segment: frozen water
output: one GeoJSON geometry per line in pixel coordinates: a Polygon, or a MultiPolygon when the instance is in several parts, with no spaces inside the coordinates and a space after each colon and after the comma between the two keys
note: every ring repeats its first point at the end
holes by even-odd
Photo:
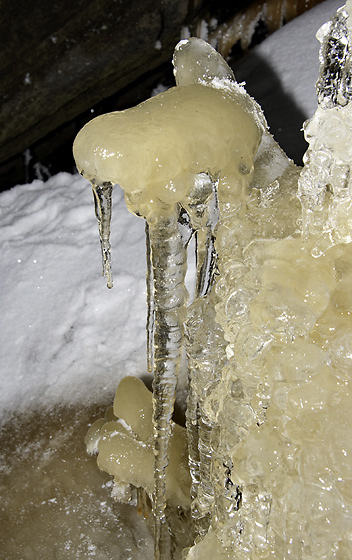
{"type": "MultiPolygon", "coordinates": [[[[197,291],[204,291],[204,285],[212,267],[214,219],[209,216],[208,199],[214,198],[214,186],[217,178],[221,203],[225,204],[242,189],[253,168],[253,159],[265,128],[265,120],[260,109],[235,82],[227,65],[211,46],[200,40],[193,40],[176,46],[175,73],[181,84],[148,100],[134,108],[97,117],[83,127],[75,139],[73,150],[78,170],[92,183],[94,189],[109,188],[108,199],[115,183],[122,185],[129,211],[145,218],[147,223],[148,301],[148,368],[151,364],[151,338],[153,342],[154,382],[155,491],[154,502],[156,558],[170,558],[169,530],[166,523],[165,475],[168,458],[168,444],[171,433],[170,423],[173,411],[177,380],[181,362],[187,298],[185,284],[187,262],[186,241],[181,233],[182,214],[189,209],[190,228],[197,231],[197,264],[198,270],[197,291]],[[210,181],[196,181],[196,175],[209,173],[210,181]],[[200,82],[197,74],[203,68],[200,82]],[[190,60],[195,51],[192,67],[190,60]]],[[[110,215],[100,203],[97,207],[104,263],[108,261],[109,240],[104,238],[108,228],[104,214],[110,215]]]]}
{"type": "Polygon", "coordinates": [[[110,252],[111,248],[110,241],[110,229],[112,209],[112,185],[108,185],[96,186],[93,185],[93,191],[95,206],[95,211],[99,226],[99,230],[102,256],[103,274],[107,280],[107,287],[112,289],[113,285],[111,266],[111,256],[110,252]]]}
{"type": "Polygon", "coordinates": [[[263,108],[272,133],[281,146],[289,156],[299,164],[307,147],[301,132],[302,122],[313,115],[317,107],[317,99],[315,86],[319,73],[319,43],[315,37],[318,29],[334,15],[338,8],[342,6],[344,0],[328,0],[315,7],[283,27],[253,49],[234,69],[236,78],[240,82],[245,81],[247,90],[263,108]]]}
{"type": "MultiPolygon", "coordinates": [[[[65,402],[80,402],[95,399],[104,392],[112,395],[116,388],[116,379],[126,374],[137,374],[145,369],[144,347],[145,343],[145,256],[144,223],[134,219],[125,209],[122,191],[116,191],[113,209],[112,256],[118,290],[104,291],[97,271],[99,267],[99,242],[96,236],[96,222],[92,213],[92,195],[81,177],[62,173],[45,182],[38,180],[29,185],[22,185],[0,194],[0,238],[2,250],[2,300],[0,360],[1,380],[0,404],[1,418],[6,419],[13,411],[65,402]],[[115,312],[116,307],[121,310],[121,319],[115,312]],[[46,391],[37,391],[42,383],[46,391]],[[67,391],[67,381],[74,390],[67,391]],[[20,342],[21,352],[14,351],[20,342]]],[[[342,5],[342,0],[328,0],[283,28],[257,47],[262,57],[279,77],[286,92],[293,97],[306,118],[313,114],[316,107],[314,84],[318,76],[318,56],[319,44],[315,37],[316,30],[342,5]],[[301,67],[302,51],[306,66],[301,67]]],[[[275,99],[275,91],[269,89],[262,75],[257,81],[256,99],[275,99]]]]}
{"type": "MultiPolygon", "coordinates": [[[[302,425],[310,423],[312,437],[329,437],[328,421],[319,432],[321,416],[312,414],[324,405],[334,405],[339,437],[329,439],[329,453],[335,469],[340,464],[341,449],[336,441],[344,444],[344,452],[349,453],[348,441],[342,435],[350,432],[350,419],[338,417],[338,409],[348,410],[347,390],[350,355],[347,344],[350,332],[348,322],[340,329],[340,315],[346,313],[349,297],[345,297],[350,273],[348,253],[331,253],[316,263],[307,252],[303,257],[295,241],[286,243],[285,237],[296,237],[295,215],[299,215],[293,196],[280,199],[280,177],[277,183],[268,183],[271,172],[274,179],[282,167],[269,167],[263,189],[259,183],[261,175],[255,171],[252,184],[254,196],[248,200],[251,224],[238,214],[236,223],[243,240],[237,234],[224,235],[227,229],[231,229],[225,217],[218,234],[218,252],[223,252],[221,267],[224,281],[217,284],[217,321],[224,326],[227,342],[220,337],[211,344],[222,351],[226,343],[226,358],[237,357],[236,379],[224,364],[212,361],[222,372],[227,398],[215,386],[200,385],[206,398],[202,404],[209,418],[232,428],[224,433],[216,456],[227,460],[215,464],[218,480],[225,480],[225,488],[212,487],[219,499],[210,497],[214,526],[222,527],[219,534],[224,547],[230,546],[238,527],[232,523],[240,501],[241,541],[237,551],[240,559],[252,541],[259,551],[265,552],[266,528],[270,510],[281,532],[294,531],[289,519],[286,527],[280,525],[282,518],[279,505],[283,494],[277,456],[293,467],[296,455],[267,433],[266,426],[277,426],[282,411],[287,411],[286,436],[297,446],[306,435],[295,419],[302,403],[312,402],[312,411],[304,409],[302,425]],[[336,329],[336,343],[329,356],[334,365],[334,379],[324,371],[308,384],[292,385],[292,375],[300,379],[306,374],[307,356],[312,354],[317,368],[326,361],[327,334],[332,324],[336,329]],[[251,243],[253,235],[282,239],[271,247],[265,241],[251,243]],[[274,388],[285,363],[285,391],[274,388]],[[255,454],[268,435],[268,445],[264,454],[255,454]],[[252,489],[247,493],[239,494],[239,480],[252,489]],[[332,267],[339,271],[339,283],[328,274],[332,267]],[[272,477],[267,487],[262,481],[268,467],[272,477]],[[290,365],[290,356],[299,357],[299,369],[290,365]],[[268,376],[262,381],[257,375],[263,366],[268,376]],[[311,331],[315,343],[305,346],[306,338],[311,331]],[[327,400],[332,391],[336,398],[335,404],[327,400]],[[294,281],[302,284],[302,291],[294,289],[294,281]],[[272,394],[272,405],[268,415],[265,412],[272,394]],[[299,332],[299,341],[290,341],[295,332],[299,332]],[[237,262],[227,260],[227,251],[237,262]],[[248,325],[239,333],[238,325],[248,325]],[[229,450],[237,445],[235,455],[229,450]]],[[[104,390],[109,393],[116,385],[116,377],[144,370],[144,230],[142,221],[130,219],[121,208],[121,192],[113,208],[116,224],[123,225],[118,235],[113,231],[112,242],[119,265],[117,275],[118,291],[104,293],[97,278],[90,194],[80,178],[61,174],[44,185],[40,180],[30,186],[18,187],[0,196],[2,229],[3,263],[6,272],[3,295],[4,309],[1,332],[4,342],[0,356],[4,366],[1,406],[5,415],[15,411],[63,402],[88,403],[104,390]],[[123,227],[128,228],[129,235],[121,248],[127,258],[118,258],[119,237],[123,237],[123,227]]],[[[348,530],[349,511],[335,514],[330,501],[315,488],[321,474],[317,462],[312,470],[309,459],[301,465],[312,486],[293,512],[292,521],[303,511],[318,530],[323,519],[310,505],[316,501],[335,528],[332,534],[343,535],[339,543],[332,544],[344,560],[350,556],[343,539],[348,530]]],[[[206,317],[205,309],[195,309],[192,317],[196,334],[202,336],[203,343],[217,337],[213,316],[197,333],[198,317],[206,317]]],[[[319,559],[325,558],[319,531],[305,544],[305,554],[311,557],[315,549],[319,559]]],[[[279,152],[270,156],[276,164],[280,160],[287,174],[281,185],[294,182],[295,172],[279,152]]],[[[347,490],[332,478],[332,473],[324,462],[321,463],[327,482],[339,496],[347,490]]],[[[264,141],[255,168],[263,170],[268,165],[268,150],[264,141]]],[[[206,422],[199,440],[204,443],[204,465],[211,438],[206,422]]],[[[301,551],[299,539],[293,539],[286,553],[299,555],[301,551]]],[[[211,357],[205,354],[197,360],[205,370],[211,357]]],[[[204,557],[201,548],[191,551],[190,558],[204,557]]],[[[286,496],[296,496],[296,486],[285,488],[286,496]]],[[[312,448],[312,459],[319,457],[319,445],[312,448]]],[[[208,554],[214,543],[206,539],[208,554]]],[[[350,477],[348,466],[345,469],[346,480],[350,477]]],[[[275,547],[275,534],[270,546],[275,547]]]]}
{"type": "Polygon", "coordinates": [[[179,42],[175,49],[173,60],[175,80],[177,86],[185,86],[198,83],[209,83],[214,79],[224,81],[234,81],[234,74],[221,55],[207,43],[200,39],[194,38],[187,40],[183,40],[179,42]]]}

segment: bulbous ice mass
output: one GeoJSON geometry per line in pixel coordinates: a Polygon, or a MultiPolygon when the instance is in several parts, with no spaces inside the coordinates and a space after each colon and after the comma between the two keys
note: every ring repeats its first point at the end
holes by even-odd
{"type": "Polygon", "coordinates": [[[240,92],[229,88],[215,88],[196,84],[173,88],[133,108],[100,116],[89,122],[77,135],[73,148],[75,160],[80,173],[95,184],[118,183],[125,192],[130,209],[136,213],[146,216],[151,208],[173,205],[181,201],[194,184],[196,174],[207,172],[214,176],[226,169],[236,177],[241,176],[242,170],[252,170],[253,158],[258,148],[262,133],[262,127],[244,103],[240,92]]]}
{"type": "MultiPolygon", "coordinates": [[[[114,476],[116,486],[121,495],[122,488],[128,500],[130,492],[130,484],[137,488],[142,488],[152,497],[154,490],[154,461],[152,427],[152,394],[140,379],[132,377],[126,377],[120,382],[116,392],[113,411],[109,408],[105,417],[98,420],[91,426],[87,434],[85,441],[89,453],[98,453],[98,467],[114,476]]],[[[168,502],[175,507],[180,506],[187,510],[190,506],[190,478],[187,461],[187,444],[186,429],[172,422],[172,435],[170,439],[170,460],[166,475],[166,494],[168,502]]]]}
{"type": "Polygon", "coordinates": [[[209,84],[212,80],[229,81],[235,82],[235,78],[233,72],[223,58],[212,46],[200,39],[192,37],[191,39],[181,41],[176,45],[173,58],[174,73],[177,86],[184,86],[198,83],[209,84]]]}

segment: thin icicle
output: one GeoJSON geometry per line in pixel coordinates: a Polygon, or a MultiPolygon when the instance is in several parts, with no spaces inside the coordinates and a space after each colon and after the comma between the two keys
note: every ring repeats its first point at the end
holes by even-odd
{"type": "Polygon", "coordinates": [[[196,233],[196,263],[197,269],[195,293],[195,298],[206,295],[211,285],[216,263],[216,253],[214,244],[215,230],[219,216],[217,196],[217,182],[206,174],[200,174],[197,179],[196,185],[189,195],[185,207],[190,218],[190,223],[193,229],[196,233]]]}
{"type": "Polygon", "coordinates": [[[95,206],[95,212],[99,225],[99,229],[102,257],[103,275],[107,280],[107,286],[109,289],[113,287],[113,281],[111,269],[111,256],[110,252],[111,248],[110,241],[110,229],[112,209],[112,195],[113,185],[109,183],[106,183],[102,185],[96,185],[92,184],[95,206]]]}
{"type": "Polygon", "coordinates": [[[154,324],[154,287],[152,263],[152,258],[150,240],[148,221],[145,225],[146,243],[146,250],[147,272],[146,278],[147,292],[147,322],[146,326],[147,334],[147,369],[148,373],[153,373],[153,346],[154,324]]]}
{"type": "Polygon", "coordinates": [[[207,224],[206,228],[200,230],[196,232],[196,257],[197,269],[196,284],[195,297],[201,297],[206,295],[211,285],[216,261],[216,253],[214,245],[214,236],[213,236],[211,224],[207,224]]]}

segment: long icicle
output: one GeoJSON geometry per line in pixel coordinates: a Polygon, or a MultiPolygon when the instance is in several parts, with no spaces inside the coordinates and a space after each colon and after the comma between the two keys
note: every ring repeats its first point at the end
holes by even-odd
{"type": "Polygon", "coordinates": [[[147,220],[145,224],[146,244],[146,250],[147,272],[146,278],[147,292],[147,323],[146,327],[147,333],[147,369],[148,373],[153,373],[153,356],[154,320],[154,282],[153,277],[152,256],[149,231],[149,225],[147,220]]]}
{"type": "Polygon", "coordinates": [[[173,412],[176,387],[182,352],[187,293],[185,286],[185,279],[187,264],[187,254],[184,242],[180,233],[178,221],[179,213],[176,207],[174,213],[166,217],[156,217],[149,221],[149,228],[154,286],[155,319],[154,328],[154,351],[153,412],[155,459],[155,494],[154,505],[155,527],[155,560],[169,560],[171,556],[171,542],[165,509],[166,505],[165,490],[166,468],[168,464],[168,448],[171,432],[171,420],[173,412]]]}
{"type": "Polygon", "coordinates": [[[217,257],[214,243],[215,229],[219,218],[217,191],[217,179],[205,175],[198,178],[199,182],[189,196],[189,200],[186,206],[196,237],[196,271],[195,300],[189,311],[187,326],[188,336],[187,346],[188,354],[189,382],[189,390],[187,404],[187,427],[189,446],[189,463],[192,480],[191,492],[192,496],[192,515],[195,533],[204,535],[208,531],[210,520],[210,508],[213,497],[209,488],[211,462],[210,457],[206,452],[205,442],[211,436],[206,419],[202,415],[200,405],[202,398],[197,389],[199,379],[210,367],[208,361],[208,336],[204,330],[204,324],[212,323],[209,312],[203,309],[204,299],[212,285],[216,268],[217,257]],[[204,346],[197,344],[197,333],[204,346]],[[207,321],[202,320],[206,315],[207,321]]]}

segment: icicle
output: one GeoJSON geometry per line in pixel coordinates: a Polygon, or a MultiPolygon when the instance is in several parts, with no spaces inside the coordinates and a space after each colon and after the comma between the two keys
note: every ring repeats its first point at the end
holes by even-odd
{"type": "Polygon", "coordinates": [[[155,526],[155,558],[165,560],[170,559],[170,535],[165,513],[166,500],[165,495],[165,478],[168,461],[168,446],[171,433],[171,419],[173,411],[176,386],[182,351],[184,328],[186,295],[185,280],[187,261],[186,249],[179,229],[177,210],[168,217],[159,216],[149,220],[149,230],[154,286],[155,317],[154,330],[154,351],[153,416],[155,451],[155,497],[154,504],[155,526]]]}
{"type": "Polygon", "coordinates": [[[196,281],[195,298],[206,295],[212,282],[216,261],[216,253],[214,245],[215,229],[219,218],[217,191],[217,182],[206,174],[199,174],[196,180],[196,184],[183,203],[189,217],[191,227],[196,233],[196,260],[197,272],[196,281]]]}
{"type": "Polygon", "coordinates": [[[196,252],[197,274],[195,297],[203,297],[208,291],[211,284],[212,276],[216,259],[216,256],[214,244],[214,239],[211,226],[207,225],[206,229],[199,230],[196,234],[196,252]]]}
{"type": "Polygon", "coordinates": [[[142,515],[146,520],[148,517],[148,509],[147,498],[147,494],[144,488],[138,486],[137,491],[137,509],[138,515],[142,515]]]}
{"type": "MultiPolygon", "coordinates": [[[[193,345],[194,326],[191,319],[188,326],[188,336],[191,341],[188,348],[189,366],[189,392],[187,406],[187,427],[189,443],[189,463],[192,480],[192,515],[195,529],[198,534],[205,534],[210,524],[209,506],[213,498],[210,487],[210,471],[211,467],[210,454],[205,451],[205,442],[207,438],[205,427],[207,423],[200,411],[200,404],[202,398],[197,389],[199,385],[199,364],[203,357],[203,351],[196,341],[193,345]],[[202,493],[201,506],[199,499],[202,493]]],[[[215,229],[219,218],[217,192],[217,182],[206,174],[200,174],[197,178],[195,185],[183,203],[188,213],[191,225],[196,233],[196,263],[197,269],[195,293],[195,301],[192,307],[195,311],[202,306],[202,299],[208,292],[212,284],[217,258],[214,243],[215,229]]],[[[204,313],[197,313],[196,330],[202,329],[202,324],[198,323],[204,313]]],[[[210,437],[210,428],[207,433],[210,437]]],[[[203,364],[207,370],[207,365],[203,364]]]]}
{"type": "Polygon", "coordinates": [[[145,225],[146,241],[146,250],[147,272],[146,280],[147,290],[147,322],[146,326],[147,334],[147,369],[148,373],[153,373],[153,346],[154,324],[154,287],[152,263],[152,256],[151,251],[149,231],[149,226],[147,221],[145,225]]]}
{"type": "Polygon", "coordinates": [[[112,193],[113,185],[109,183],[97,186],[92,183],[95,205],[95,212],[99,225],[99,229],[102,257],[103,275],[107,280],[107,286],[109,289],[113,287],[113,281],[111,269],[111,258],[110,251],[111,247],[110,242],[110,228],[112,208],[112,193]]]}

